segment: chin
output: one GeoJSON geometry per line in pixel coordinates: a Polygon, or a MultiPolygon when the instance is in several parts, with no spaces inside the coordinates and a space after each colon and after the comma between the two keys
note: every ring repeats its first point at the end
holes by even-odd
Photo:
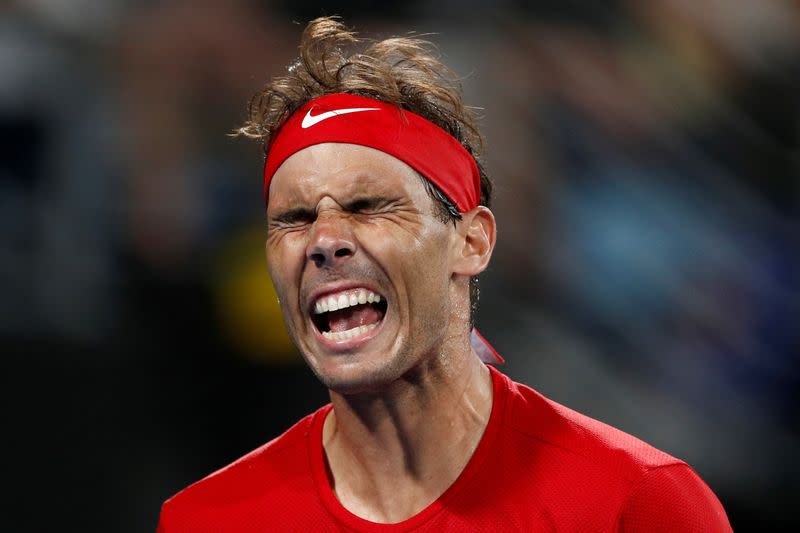
{"type": "MultiPolygon", "coordinates": [[[[382,364],[376,364],[374,358],[369,361],[338,361],[331,364],[319,364],[319,360],[313,365],[309,359],[309,365],[314,373],[324,386],[331,391],[344,396],[360,394],[378,393],[386,389],[394,382],[402,376],[399,364],[389,362],[382,364]]],[[[348,356],[337,356],[343,359],[348,356]]]]}

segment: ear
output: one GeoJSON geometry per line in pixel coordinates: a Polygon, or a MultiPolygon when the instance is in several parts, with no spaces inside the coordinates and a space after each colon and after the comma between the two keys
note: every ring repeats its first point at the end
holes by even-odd
{"type": "Polygon", "coordinates": [[[486,206],[479,206],[461,215],[463,219],[457,222],[457,240],[454,251],[453,273],[468,276],[474,276],[485,270],[490,260],[496,241],[496,222],[492,213],[486,206]]]}

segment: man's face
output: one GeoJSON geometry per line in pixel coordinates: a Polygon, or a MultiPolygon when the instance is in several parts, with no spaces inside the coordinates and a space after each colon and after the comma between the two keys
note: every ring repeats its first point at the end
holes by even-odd
{"type": "Polygon", "coordinates": [[[438,355],[447,332],[450,316],[451,267],[450,259],[457,235],[452,224],[444,224],[435,216],[435,207],[418,176],[408,165],[385,153],[358,145],[327,143],[303,149],[286,160],[273,177],[269,191],[267,253],[270,274],[277,290],[288,332],[315,373],[328,388],[342,393],[375,390],[397,379],[427,357],[438,355]]]}

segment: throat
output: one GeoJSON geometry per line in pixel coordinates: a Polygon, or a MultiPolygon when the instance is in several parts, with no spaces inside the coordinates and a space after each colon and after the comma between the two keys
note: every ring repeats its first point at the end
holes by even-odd
{"type": "Polygon", "coordinates": [[[323,425],[322,443],[327,456],[331,484],[341,504],[356,516],[378,523],[396,523],[409,519],[425,509],[456,484],[464,471],[477,448],[488,424],[492,405],[491,378],[487,372],[475,375],[476,382],[465,390],[462,383],[453,383],[452,391],[442,390],[440,382],[438,399],[430,409],[405,409],[395,420],[386,409],[386,402],[376,399],[365,403],[344,395],[332,394],[334,407],[323,425]],[[413,412],[425,412],[423,418],[413,412]]]}

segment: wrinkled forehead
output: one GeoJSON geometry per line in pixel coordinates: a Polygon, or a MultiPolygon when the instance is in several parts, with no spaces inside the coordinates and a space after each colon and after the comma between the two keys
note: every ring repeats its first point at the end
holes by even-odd
{"type": "Polygon", "coordinates": [[[427,196],[421,177],[417,172],[406,163],[387,153],[365,146],[343,143],[322,143],[305,148],[293,154],[279,167],[270,183],[267,199],[267,208],[285,207],[295,204],[309,204],[325,196],[345,199],[357,196],[405,197],[415,201],[427,196]]]}

